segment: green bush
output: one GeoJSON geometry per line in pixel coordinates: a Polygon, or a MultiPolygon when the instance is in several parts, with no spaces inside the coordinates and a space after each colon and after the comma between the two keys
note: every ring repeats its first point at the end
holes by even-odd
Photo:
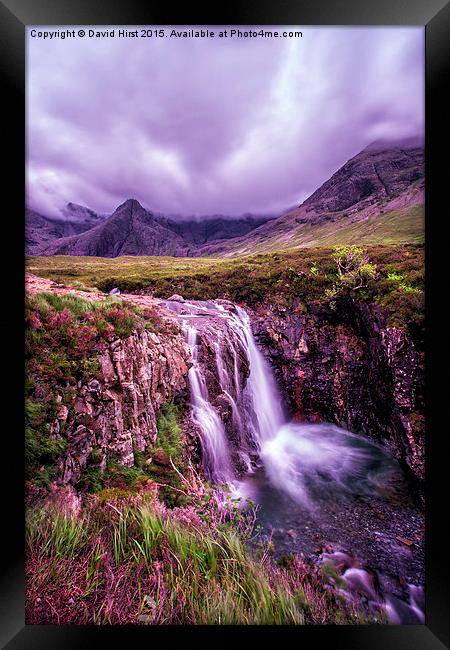
{"type": "Polygon", "coordinates": [[[159,416],[157,420],[157,437],[154,450],[162,450],[176,463],[180,462],[182,455],[181,428],[178,421],[180,413],[179,407],[174,404],[166,404],[161,407],[159,416]]]}
{"type": "Polygon", "coordinates": [[[36,484],[47,487],[56,475],[56,463],[67,447],[67,441],[59,436],[51,437],[49,433],[49,422],[53,421],[56,416],[56,404],[49,402],[38,402],[28,398],[25,403],[25,457],[26,477],[35,479],[36,484]]]}

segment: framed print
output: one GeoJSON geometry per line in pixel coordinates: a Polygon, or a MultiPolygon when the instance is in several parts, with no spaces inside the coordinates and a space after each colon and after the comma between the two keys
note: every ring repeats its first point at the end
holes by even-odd
{"type": "Polygon", "coordinates": [[[437,202],[445,183],[436,155],[444,140],[442,89],[445,82],[448,7],[374,6],[310,7],[250,8],[199,17],[193,9],[176,17],[136,5],[91,8],[6,2],[2,4],[2,42],[7,54],[4,70],[8,174],[4,222],[9,232],[3,338],[14,359],[3,366],[11,424],[4,427],[10,476],[6,491],[8,559],[4,572],[4,648],[87,647],[110,640],[187,637],[194,642],[217,633],[230,642],[236,626],[241,636],[262,629],[306,643],[322,642],[350,648],[443,648],[448,641],[446,562],[443,556],[445,510],[444,389],[436,374],[446,339],[438,281],[446,278],[437,202]]]}

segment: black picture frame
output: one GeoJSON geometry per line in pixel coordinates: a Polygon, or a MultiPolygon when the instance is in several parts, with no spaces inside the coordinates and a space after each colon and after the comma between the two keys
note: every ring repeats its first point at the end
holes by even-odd
{"type": "Polygon", "coordinates": [[[3,268],[4,293],[0,321],[3,358],[3,368],[0,374],[3,384],[1,394],[4,398],[2,421],[3,476],[6,480],[3,492],[3,537],[6,547],[1,565],[1,646],[12,650],[33,649],[105,647],[114,644],[182,641],[187,644],[200,642],[216,636],[228,644],[238,635],[240,643],[254,643],[255,627],[191,627],[27,626],[24,622],[24,493],[23,448],[23,333],[24,272],[25,62],[25,28],[29,25],[135,25],[275,25],[280,24],[313,25],[424,25],[426,42],[426,324],[427,328],[426,371],[427,410],[426,415],[426,617],[424,626],[312,626],[257,629],[268,642],[293,640],[305,649],[323,643],[325,648],[436,650],[450,646],[449,568],[445,553],[445,526],[449,511],[445,477],[448,454],[448,434],[445,430],[446,385],[438,376],[439,365],[445,372],[446,330],[442,312],[448,293],[439,291],[439,280],[445,279],[446,242],[441,233],[447,215],[439,210],[445,189],[446,169],[438,160],[445,160],[446,106],[443,101],[449,52],[450,7],[444,0],[378,0],[374,2],[321,0],[317,2],[294,1],[225,3],[212,9],[188,3],[174,14],[167,5],[112,0],[94,4],[85,0],[72,3],[67,0],[3,0],[0,4],[0,60],[3,94],[3,139],[8,141],[3,150],[4,174],[2,201],[4,243],[3,268]]]}

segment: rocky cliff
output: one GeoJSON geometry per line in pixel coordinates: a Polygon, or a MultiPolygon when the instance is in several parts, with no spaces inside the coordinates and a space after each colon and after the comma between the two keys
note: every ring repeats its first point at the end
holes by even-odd
{"type": "Polygon", "coordinates": [[[157,420],[161,407],[170,403],[181,394],[186,394],[188,369],[191,363],[190,352],[183,333],[169,313],[150,298],[142,299],[135,304],[130,300],[111,299],[104,294],[74,290],[59,284],[27,274],[27,400],[28,406],[27,453],[28,463],[36,465],[33,476],[40,476],[39,466],[56,462],[52,450],[58,450],[56,472],[51,473],[60,484],[76,484],[87,467],[103,470],[110,458],[126,468],[135,465],[135,452],[148,452],[153,446],[157,436],[157,420]]]}
{"type": "Polygon", "coordinates": [[[125,340],[114,340],[99,358],[100,372],[97,378],[79,386],[72,410],[62,406],[58,419],[53,423],[52,432],[57,436],[64,423],[64,436],[68,443],[67,451],[59,462],[58,474],[60,483],[76,483],[94,448],[99,451],[97,466],[104,468],[108,457],[113,456],[121,465],[134,466],[134,450],[145,451],[154,445],[157,432],[156,417],[161,405],[172,400],[177,393],[186,389],[186,379],[189,361],[189,352],[181,334],[170,338],[150,332],[135,332],[125,340]]]}
{"type": "Polygon", "coordinates": [[[366,434],[389,448],[415,482],[421,484],[424,478],[423,354],[404,329],[387,326],[383,313],[375,306],[370,306],[347,299],[335,309],[298,304],[290,309],[261,305],[252,311],[252,324],[256,337],[274,369],[286,400],[285,407],[296,419],[310,421],[331,421],[349,430],[366,434]]]}

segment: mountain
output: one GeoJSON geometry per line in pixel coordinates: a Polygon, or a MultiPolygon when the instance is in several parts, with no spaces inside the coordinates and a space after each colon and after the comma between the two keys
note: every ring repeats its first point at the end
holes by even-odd
{"type": "Polygon", "coordinates": [[[423,143],[416,138],[400,141],[376,141],[348,161],[297,208],[257,228],[247,235],[230,241],[204,247],[201,253],[207,255],[238,255],[301,246],[309,246],[360,243],[390,243],[404,241],[420,241],[423,237],[424,168],[423,143]]]}
{"type": "Polygon", "coordinates": [[[72,203],[68,203],[61,211],[62,218],[48,217],[28,208],[25,213],[26,243],[26,249],[28,254],[33,255],[37,255],[43,246],[57,239],[81,233],[92,228],[104,219],[105,215],[98,214],[88,208],[72,203]]]}
{"type": "Polygon", "coordinates": [[[67,255],[113,257],[121,255],[160,255],[189,256],[190,248],[178,234],[166,227],[150,212],[144,209],[136,199],[129,199],[119,206],[112,215],[93,228],[80,234],[54,240],[43,247],[40,251],[39,255],[67,255]]]}
{"type": "Polygon", "coordinates": [[[111,216],[98,215],[87,208],[70,203],[62,211],[66,221],[55,221],[28,210],[27,219],[27,251],[33,255],[81,255],[111,257],[124,255],[209,256],[207,255],[234,256],[297,247],[361,243],[391,243],[423,241],[424,233],[423,195],[424,189],[424,165],[422,140],[410,139],[398,141],[380,140],[372,143],[348,161],[300,205],[277,217],[245,215],[239,218],[230,218],[220,215],[199,219],[168,217],[148,211],[136,199],[129,199],[119,206],[111,216]]]}
{"type": "Polygon", "coordinates": [[[29,210],[28,223],[27,250],[30,255],[89,255],[111,257],[122,255],[164,255],[187,256],[200,254],[201,246],[244,235],[268,221],[272,217],[247,215],[235,218],[219,215],[197,219],[177,217],[167,218],[144,209],[137,200],[130,199],[118,207],[109,218],[101,217],[100,224],[98,215],[87,208],[69,203],[63,212],[70,221],[52,221],[29,210]],[[45,236],[37,237],[41,227],[37,220],[39,216],[41,223],[52,223],[52,229],[45,228],[45,236]]]}

